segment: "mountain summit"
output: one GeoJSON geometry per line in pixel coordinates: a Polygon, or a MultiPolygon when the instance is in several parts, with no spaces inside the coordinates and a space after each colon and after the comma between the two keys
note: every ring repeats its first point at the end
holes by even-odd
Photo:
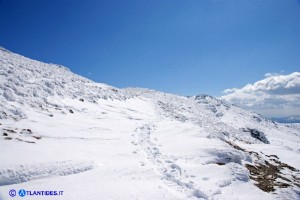
{"type": "MultiPolygon", "coordinates": [[[[282,124],[268,120],[257,114],[250,112],[207,95],[201,95],[185,97],[142,88],[129,88],[121,89],[92,81],[73,73],[65,67],[32,60],[0,47],[0,144],[1,148],[0,161],[0,199],[10,199],[9,192],[12,188],[33,191],[45,190],[54,191],[63,191],[63,199],[165,199],[299,199],[300,190],[299,159],[300,129],[296,125],[282,124]]],[[[42,198],[33,194],[32,198],[42,198]]]]}

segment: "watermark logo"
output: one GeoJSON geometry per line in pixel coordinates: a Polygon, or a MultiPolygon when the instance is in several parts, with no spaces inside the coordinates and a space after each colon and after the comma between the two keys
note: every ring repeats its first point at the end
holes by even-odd
{"type": "Polygon", "coordinates": [[[18,196],[24,197],[26,195],[26,191],[24,189],[20,189],[18,193],[20,195],[18,196]]]}
{"type": "MultiPolygon", "coordinates": [[[[30,190],[21,189],[18,191],[18,195],[21,197],[30,196],[63,196],[64,191],[52,190],[30,190]]],[[[14,197],[17,195],[17,191],[15,189],[11,189],[9,192],[9,196],[14,197]]]]}
{"type": "Polygon", "coordinates": [[[12,189],[9,191],[9,195],[12,197],[16,196],[16,190],[12,189]]]}

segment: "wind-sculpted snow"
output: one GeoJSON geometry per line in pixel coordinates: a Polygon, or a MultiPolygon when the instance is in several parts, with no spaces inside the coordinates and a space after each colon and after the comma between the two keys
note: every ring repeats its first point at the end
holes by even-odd
{"type": "MultiPolygon", "coordinates": [[[[0,106],[2,106],[0,118],[5,118],[4,112],[8,114],[3,108],[8,106],[1,104],[6,101],[12,102],[16,102],[29,105],[35,107],[47,106],[48,104],[57,105],[58,102],[52,102],[50,97],[58,98],[64,98],[83,99],[90,102],[96,102],[100,99],[107,99],[124,100],[131,97],[127,95],[122,90],[103,84],[96,83],[83,77],[77,75],[71,72],[68,68],[58,65],[52,64],[48,64],[33,60],[27,58],[13,53],[1,48],[0,51],[0,94],[1,102],[0,106]]],[[[24,118],[24,112],[20,109],[9,108],[11,114],[17,118],[24,118]]]]}
{"type": "Polygon", "coordinates": [[[44,178],[56,176],[64,176],[81,173],[90,170],[94,168],[93,162],[85,161],[63,161],[59,162],[40,163],[28,165],[11,166],[11,168],[3,169],[0,170],[0,186],[13,184],[20,183],[40,178],[44,178]]]}
{"type": "Polygon", "coordinates": [[[79,199],[145,199],[149,200],[214,199],[230,200],[235,199],[299,199],[299,168],[299,159],[300,129],[298,125],[282,124],[271,121],[255,113],[249,112],[208,95],[180,96],[142,88],[132,88],[120,89],[86,79],[73,73],[65,67],[32,60],[0,48],[0,199],[11,199],[8,193],[14,183],[16,187],[40,189],[41,182],[47,190],[55,186],[65,191],[64,199],[70,200],[79,199]]]}

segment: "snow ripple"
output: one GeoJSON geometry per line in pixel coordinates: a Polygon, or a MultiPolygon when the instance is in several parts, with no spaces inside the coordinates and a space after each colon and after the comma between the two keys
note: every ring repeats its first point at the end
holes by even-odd
{"type": "Polygon", "coordinates": [[[72,161],[62,161],[60,162],[40,163],[29,165],[21,165],[13,166],[10,168],[0,170],[0,186],[15,184],[25,182],[36,179],[57,176],[64,176],[81,173],[90,170],[94,168],[94,162],[72,161]]]}

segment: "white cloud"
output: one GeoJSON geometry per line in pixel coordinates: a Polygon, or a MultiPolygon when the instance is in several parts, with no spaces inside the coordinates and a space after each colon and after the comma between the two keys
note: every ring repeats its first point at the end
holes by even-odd
{"type": "Polygon", "coordinates": [[[270,73],[265,74],[265,79],[256,82],[252,84],[248,84],[242,88],[238,89],[237,88],[227,89],[223,91],[224,95],[220,98],[228,102],[238,105],[247,109],[255,111],[269,117],[280,117],[294,115],[300,115],[300,72],[296,72],[286,75],[282,75],[270,73]]]}
{"type": "Polygon", "coordinates": [[[268,77],[275,76],[284,75],[282,74],[286,71],[282,70],[281,69],[280,73],[267,73],[263,76],[268,77]]]}
{"type": "Polygon", "coordinates": [[[276,76],[281,74],[275,73],[267,73],[263,76],[267,77],[276,76]]]}

